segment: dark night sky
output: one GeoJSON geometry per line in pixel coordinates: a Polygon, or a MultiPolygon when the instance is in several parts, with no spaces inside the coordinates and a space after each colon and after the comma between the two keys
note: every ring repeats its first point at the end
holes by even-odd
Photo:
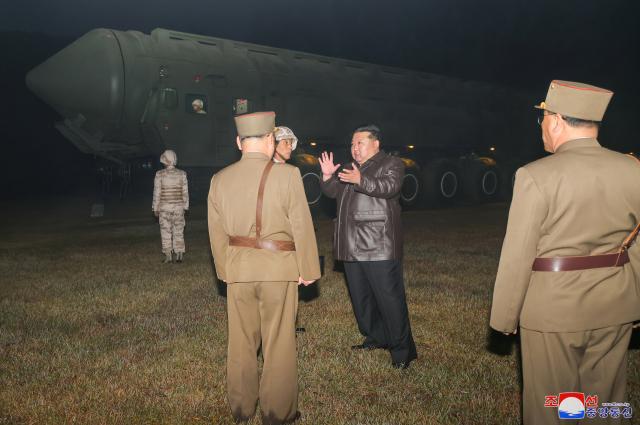
{"type": "MultiPolygon", "coordinates": [[[[636,81],[640,56],[640,0],[488,0],[404,0],[388,1],[366,0],[182,0],[105,1],[71,0],[62,1],[40,0],[24,0],[4,3],[0,19],[0,32],[34,32],[71,41],[93,28],[102,27],[124,30],[133,29],[147,33],[158,26],[188,32],[419,70],[471,80],[480,80],[503,84],[535,93],[532,103],[543,99],[550,80],[554,78],[585,82],[611,89],[616,93],[611,106],[625,111],[617,122],[633,119],[639,114],[640,89],[636,81]]],[[[23,73],[13,72],[21,78],[16,84],[24,85],[23,73]]]]}
{"type": "Polygon", "coordinates": [[[478,1],[474,0],[410,0],[388,1],[364,0],[243,0],[236,1],[175,0],[112,0],[104,2],[81,0],[54,1],[42,0],[25,0],[6,4],[0,19],[0,30],[38,31],[47,34],[76,37],[93,28],[135,29],[145,32],[161,27],[208,35],[416,69],[473,79],[505,82],[511,85],[544,89],[550,78],[582,80],[617,90],[617,86],[634,88],[628,80],[635,73],[640,47],[640,2],[633,0],[541,0],[537,1],[521,0],[478,1]]]}

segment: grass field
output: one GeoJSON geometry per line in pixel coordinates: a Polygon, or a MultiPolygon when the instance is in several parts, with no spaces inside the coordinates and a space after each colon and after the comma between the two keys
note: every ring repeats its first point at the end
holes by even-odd
{"type": "MultiPolygon", "coordinates": [[[[35,203],[18,208],[2,205],[0,253],[0,424],[38,424],[61,423],[96,424],[232,424],[225,396],[226,317],[225,302],[213,277],[204,208],[196,208],[187,219],[186,239],[188,251],[185,264],[162,265],[158,225],[149,214],[147,204],[109,213],[111,217],[92,221],[85,217],[89,207],[69,203],[44,208],[35,203]]],[[[342,274],[332,270],[330,220],[317,220],[319,248],[327,261],[326,273],[316,288],[317,297],[300,304],[299,322],[308,331],[298,336],[301,424],[519,424],[521,381],[517,340],[489,333],[488,319],[492,290],[507,214],[506,204],[411,212],[403,214],[406,234],[404,271],[411,322],[420,358],[406,371],[392,370],[387,352],[352,352],[349,346],[360,341],[342,274]]],[[[630,403],[640,408],[640,355],[637,349],[630,350],[629,379],[630,403]]]]}

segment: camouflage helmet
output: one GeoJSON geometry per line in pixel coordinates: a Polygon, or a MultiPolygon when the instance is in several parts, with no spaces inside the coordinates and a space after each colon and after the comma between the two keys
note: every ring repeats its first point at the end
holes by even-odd
{"type": "Polygon", "coordinates": [[[160,162],[166,166],[175,166],[177,163],[177,157],[176,153],[172,150],[165,150],[162,154],[160,158],[160,162]]]}
{"type": "Polygon", "coordinates": [[[279,142],[280,140],[287,139],[292,139],[292,150],[296,150],[298,139],[290,128],[283,126],[278,126],[275,130],[275,140],[279,142]]]}

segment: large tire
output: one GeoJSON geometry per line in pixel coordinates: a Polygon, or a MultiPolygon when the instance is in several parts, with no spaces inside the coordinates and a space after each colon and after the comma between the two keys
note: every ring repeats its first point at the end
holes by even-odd
{"type": "Polygon", "coordinates": [[[322,194],[321,187],[321,172],[318,160],[315,156],[308,154],[298,154],[293,157],[291,163],[300,169],[300,171],[307,200],[312,215],[317,216],[326,215],[330,217],[335,216],[335,202],[327,198],[322,194]]]}
{"type": "Polygon", "coordinates": [[[422,204],[428,207],[436,207],[451,204],[458,198],[460,185],[460,175],[458,167],[452,162],[442,158],[433,160],[428,163],[422,168],[421,175],[422,188],[421,193],[422,204]]]}
{"type": "Polygon", "coordinates": [[[400,195],[400,201],[403,207],[408,208],[415,207],[419,202],[421,186],[420,170],[416,162],[410,159],[400,158],[405,163],[405,173],[402,184],[400,195]]]}
{"type": "Polygon", "coordinates": [[[309,206],[317,205],[320,201],[322,196],[321,185],[320,187],[321,178],[318,172],[313,170],[300,169],[306,197],[309,206]]]}
{"type": "Polygon", "coordinates": [[[508,161],[510,162],[500,163],[498,167],[499,177],[500,178],[499,197],[501,200],[510,202],[512,198],[514,183],[515,185],[515,175],[517,170],[521,165],[520,163],[512,161],[508,161]]]}
{"type": "Polygon", "coordinates": [[[463,192],[465,201],[473,203],[481,203],[496,200],[499,193],[499,181],[498,170],[494,161],[483,158],[468,160],[463,161],[463,192]]]}

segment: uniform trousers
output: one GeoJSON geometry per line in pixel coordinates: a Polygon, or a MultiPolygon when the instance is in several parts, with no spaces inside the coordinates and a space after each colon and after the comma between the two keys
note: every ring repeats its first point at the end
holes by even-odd
{"type": "Polygon", "coordinates": [[[244,282],[228,284],[227,291],[228,333],[227,386],[228,399],[234,418],[240,421],[247,420],[255,414],[256,404],[259,399],[264,424],[278,424],[294,419],[297,411],[298,386],[297,379],[297,355],[295,331],[295,324],[298,302],[298,293],[297,282],[244,282]],[[257,354],[262,346],[263,364],[262,375],[259,376],[257,354]]]}
{"type": "Polygon", "coordinates": [[[360,333],[365,337],[364,345],[372,345],[385,346],[389,349],[393,363],[408,363],[417,358],[416,348],[412,335],[408,313],[403,279],[402,264],[400,260],[385,260],[381,261],[367,261],[345,262],[344,266],[352,305],[360,333]]]}
{"type": "MultiPolygon", "coordinates": [[[[581,392],[587,395],[598,395],[598,403],[626,403],[627,355],[631,334],[632,324],[625,324],[600,329],[575,332],[540,332],[521,328],[521,340],[523,379],[523,425],[541,425],[577,423],[573,420],[559,419],[557,407],[544,407],[546,395],[557,395],[562,392],[581,392]]],[[[622,417],[616,419],[586,418],[579,423],[626,423],[622,417]]]]}
{"type": "Polygon", "coordinates": [[[184,210],[182,209],[176,211],[159,211],[159,220],[162,244],[162,252],[165,254],[171,254],[172,251],[176,253],[185,253],[184,231],[185,223],[184,214],[184,210]]]}

